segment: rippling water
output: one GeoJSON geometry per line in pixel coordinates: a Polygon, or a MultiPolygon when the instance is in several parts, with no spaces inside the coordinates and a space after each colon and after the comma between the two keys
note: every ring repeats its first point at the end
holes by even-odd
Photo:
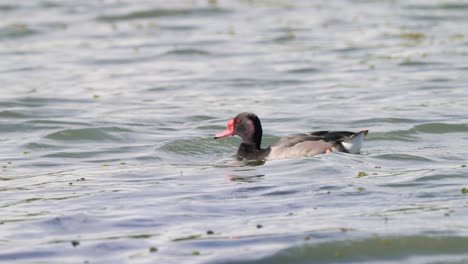
{"type": "Polygon", "coordinates": [[[0,261],[7,263],[157,263],[301,263],[360,262],[463,263],[468,261],[468,185],[467,181],[468,107],[468,4],[463,1],[283,1],[279,0],[221,1],[7,1],[0,3],[0,139],[1,143],[0,174],[0,261]],[[243,110],[258,113],[264,125],[264,146],[289,133],[322,129],[371,130],[360,155],[334,154],[289,160],[262,162],[239,162],[233,156],[239,143],[238,137],[213,141],[212,136],[224,128],[227,120],[243,110]]]}

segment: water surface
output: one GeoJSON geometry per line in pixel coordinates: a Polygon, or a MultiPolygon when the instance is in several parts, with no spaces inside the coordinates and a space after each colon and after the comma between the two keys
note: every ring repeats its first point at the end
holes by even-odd
{"type": "Polygon", "coordinates": [[[467,160],[468,38],[468,5],[457,1],[158,1],[90,1],[7,1],[0,4],[0,123],[0,209],[0,261],[11,263],[356,263],[368,262],[407,263],[462,263],[468,261],[468,227],[467,160]],[[370,130],[360,156],[338,153],[298,159],[263,162],[241,162],[234,158],[239,138],[211,139],[225,127],[227,120],[243,110],[259,114],[264,127],[264,146],[289,133],[316,130],[370,130]]]}

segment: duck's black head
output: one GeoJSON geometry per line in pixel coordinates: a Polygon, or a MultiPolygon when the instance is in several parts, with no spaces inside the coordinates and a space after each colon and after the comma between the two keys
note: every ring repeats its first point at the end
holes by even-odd
{"type": "Polygon", "coordinates": [[[253,144],[258,149],[260,149],[262,134],[262,128],[261,123],[259,119],[255,114],[247,112],[239,114],[235,117],[229,120],[226,129],[222,132],[218,134],[214,137],[216,139],[224,137],[236,135],[242,138],[243,143],[248,144],[253,144]]]}

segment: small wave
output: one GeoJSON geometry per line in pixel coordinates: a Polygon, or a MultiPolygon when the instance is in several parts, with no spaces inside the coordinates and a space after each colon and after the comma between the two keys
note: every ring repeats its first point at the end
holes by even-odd
{"type": "Polygon", "coordinates": [[[244,78],[233,78],[235,79],[230,79],[226,81],[225,80],[226,85],[234,86],[235,87],[249,87],[249,88],[254,86],[257,87],[280,87],[294,85],[299,85],[305,83],[305,81],[296,79],[266,79],[244,78]]]}
{"type": "Polygon", "coordinates": [[[419,264],[418,257],[422,264],[428,260],[446,262],[447,253],[449,252],[454,256],[458,256],[460,260],[466,260],[466,249],[468,245],[468,238],[457,236],[436,237],[419,235],[409,236],[395,236],[381,237],[375,235],[371,237],[362,239],[347,239],[344,241],[336,241],[306,244],[292,247],[278,252],[274,255],[250,262],[228,262],[231,263],[307,263],[311,262],[318,263],[334,263],[338,261],[350,263],[372,262],[407,262],[409,259],[419,264]],[[438,259],[439,255],[444,257],[438,259]]]}
{"type": "Polygon", "coordinates": [[[31,28],[27,25],[23,24],[14,24],[6,27],[0,28],[0,39],[4,39],[17,38],[30,36],[38,33],[38,31],[31,28]]]}
{"type": "Polygon", "coordinates": [[[0,132],[9,133],[18,133],[18,131],[24,132],[28,131],[49,130],[54,129],[58,129],[59,127],[58,126],[42,125],[33,125],[27,124],[27,122],[20,123],[12,122],[5,122],[7,123],[3,123],[0,127],[0,132]]]}
{"type": "Polygon", "coordinates": [[[53,120],[45,119],[38,119],[34,120],[26,121],[25,123],[35,124],[44,125],[53,125],[72,126],[85,126],[89,125],[88,123],[72,121],[53,120]]]}
{"type": "Polygon", "coordinates": [[[151,56],[142,56],[136,57],[138,56],[131,56],[133,57],[129,57],[109,58],[103,58],[99,59],[95,58],[87,60],[83,60],[84,63],[94,64],[103,65],[107,65],[126,64],[130,64],[139,63],[147,61],[151,61],[155,58],[151,56]]]}
{"type": "Polygon", "coordinates": [[[130,20],[150,18],[167,17],[195,16],[218,15],[225,14],[231,12],[227,9],[215,8],[199,8],[197,9],[153,9],[149,10],[135,11],[130,13],[117,15],[105,15],[97,17],[97,21],[98,20],[106,22],[111,22],[125,20],[130,20]]]}
{"type": "Polygon", "coordinates": [[[399,118],[387,117],[385,118],[374,118],[359,120],[356,122],[366,124],[385,123],[418,123],[422,121],[420,120],[404,118],[399,118]]]}
{"type": "MultiPolygon", "coordinates": [[[[408,141],[415,141],[418,133],[438,134],[455,133],[459,133],[468,132],[468,124],[456,124],[434,123],[427,123],[423,124],[416,125],[409,129],[405,130],[399,130],[387,132],[377,132],[371,133],[367,136],[367,140],[385,140],[408,141]]],[[[409,118],[408,120],[402,119],[401,122],[405,123],[413,122],[409,118]]]]}
{"type": "Polygon", "coordinates": [[[376,156],[376,158],[388,160],[400,160],[409,161],[407,160],[416,161],[432,161],[431,159],[424,157],[415,155],[405,154],[396,153],[394,154],[385,154],[376,156]]]}
{"type": "Polygon", "coordinates": [[[430,123],[426,124],[416,125],[414,128],[415,131],[426,133],[435,134],[456,133],[464,132],[468,132],[468,125],[466,124],[455,124],[435,123],[430,123]]]}
{"type": "MultiPolygon", "coordinates": [[[[458,11],[466,9],[468,9],[468,3],[463,3],[463,1],[457,2],[456,1],[451,3],[450,2],[434,4],[426,4],[428,3],[422,4],[410,4],[406,5],[407,10],[408,9],[423,10],[443,10],[452,11],[450,10],[458,11]]],[[[420,2],[423,3],[425,2],[420,2]]]]}
{"type": "Polygon", "coordinates": [[[43,155],[42,157],[50,158],[71,159],[94,159],[94,162],[97,162],[102,163],[102,161],[100,160],[95,160],[98,156],[99,157],[109,153],[108,152],[100,150],[94,151],[85,151],[79,150],[81,151],[74,151],[76,152],[68,151],[61,151],[43,155]]]}
{"type": "Polygon", "coordinates": [[[372,132],[367,135],[366,140],[392,140],[399,141],[410,142],[415,140],[415,136],[412,135],[414,131],[410,130],[397,130],[399,131],[381,132],[372,132]]]}
{"type": "Polygon", "coordinates": [[[14,111],[4,110],[6,111],[0,111],[0,118],[25,118],[32,117],[25,114],[14,111]]]}
{"type": "Polygon", "coordinates": [[[121,128],[111,127],[105,128],[93,128],[71,129],[67,129],[52,133],[47,135],[46,138],[59,141],[119,141],[120,138],[111,134],[113,132],[127,132],[129,131],[121,128]]]}
{"type": "Polygon", "coordinates": [[[438,63],[428,62],[424,61],[410,60],[405,60],[398,64],[401,66],[412,66],[417,67],[426,66],[441,65],[438,63]]]}
{"type": "Polygon", "coordinates": [[[37,150],[44,150],[57,149],[61,147],[59,147],[54,145],[42,143],[36,142],[31,142],[24,145],[25,150],[26,149],[37,150]]]}
{"type": "Polygon", "coordinates": [[[18,8],[18,6],[7,4],[0,4],[0,11],[10,11],[18,8]]]}
{"type": "Polygon", "coordinates": [[[320,72],[320,70],[316,68],[310,67],[303,67],[305,68],[300,68],[292,69],[287,71],[288,73],[301,74],[315,73],[320,72]]]}
{"type": "MultiPolygon", "coordinates": [[[[436,173],[438,174],[433,174],[420,177],[414,180],[417,182],[429,182],[434,181],[438,183],[440,187],[440,182],[442,181],[446,181],[452,179],[462,180],[466,178],[466,175],[463,173],[436,173]]],[[[458,186],[454,180],[453,185],[458,186]]]]}
{"type": "Polygon", "coordinates": [[[165,30],[172,31],[193,31],[199,28],[193,25],[161,25],[160,28],[165,30]]]}
{"type": "Polygon", "coordinates": [[[68,103],[85,103],[89,102],[87,100],[77,99],[69,99],[57,97],[54,98],[50,97],[37,97],[28,96],[20,98],[13,100],[15,101],[0,101],[0,106],[7,107],[23,106],[30,107],[37,107],[50,106],[51,104],[68,103]]]}
{"type": "Polygon", "coordinates": [[[158,149],[166,153],[178,155],[188,155],[192,156],[203,155],[210,155],[214,154],[217,155],[226,153],[229,150],[233,150],[237,148],[237,144],[230,140],[226,140],[223,142],[214,139],[210,137],[210,138],[179,139],[173,140],[168,142],[158,149]]]}
{"type": "Polygon", "coordinates": [[[210,53],[206,51],[198,49],[193,49],[189,48],[187,49],[176,49],[165,52],[164,55],[210,55],[210,53]]]}

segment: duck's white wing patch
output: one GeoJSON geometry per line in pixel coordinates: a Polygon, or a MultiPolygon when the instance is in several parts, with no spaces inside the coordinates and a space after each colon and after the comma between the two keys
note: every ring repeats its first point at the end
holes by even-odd
{"type": "Polygon", "coordinates": [[[368,133],[368,130],[364,130],[364,131],[359,132],[350,137],[341,143],[344,148],[350,153],[355,154],[359,153],[363,143],[365,135],[368,133]]]}

